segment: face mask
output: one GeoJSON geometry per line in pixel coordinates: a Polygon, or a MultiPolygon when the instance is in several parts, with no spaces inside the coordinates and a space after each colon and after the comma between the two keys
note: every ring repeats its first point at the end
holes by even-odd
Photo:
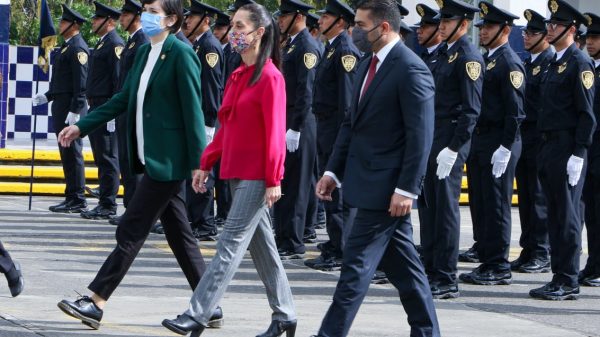
{"type": "Polygon", "coordinates": [[[248,32],[250,33],[238,32],[233,32],[233,31],[229,33],[230,41],[232,47],[234,51],[240,54],[244,53],[244,52],[250,48],[254,41],[254,40],[251,42],[247,42],[247,36],[255,31],[248,32]]]}
{"type": "Polygon", "coordinates": [[[165,18],[165,16],[161,16],[157,14],[153,14],[145,12],[143,12],[141,16],[141,23],[143,32],[150,37],[156,36],[157,35],[164,31],[164,29],[161,25],[160,22],[162,18],[165,18]]]}
{"type": "Polygon", "coordinates": [[[352,32],[352,38],[354,43],[359,50],[365,53],[371,52],[373,43],[377,42],[381,38],[381,34],[375,41],[371,42],[368,38],[368,34],[379,27],[379,24],[372,29],[368,31],[356,26],[352,32]]]}

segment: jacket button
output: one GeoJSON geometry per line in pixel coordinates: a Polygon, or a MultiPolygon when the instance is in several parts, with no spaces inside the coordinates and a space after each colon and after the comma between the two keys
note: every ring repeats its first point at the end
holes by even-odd
{"type": "Polygon", "coordinates": [[[145,114],[145,117],[149,118],[150,116],[150,114],[145,114]]]}

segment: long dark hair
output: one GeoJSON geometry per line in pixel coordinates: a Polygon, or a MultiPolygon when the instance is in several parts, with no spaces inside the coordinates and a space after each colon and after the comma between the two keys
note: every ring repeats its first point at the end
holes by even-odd
{"type": "Polygon", "coordinates": [[[257,4],[249,4],[241,7],[239,10],[243,10],[249,12],[249,20],[254,25],[254,29],[261,27],[265,27],[265,32],[262,37],[260,43],[260,48],[253,74],[249,82],[250,86],[254,85],[260,78],[263,69],[267,59],[270,57],[274,65],[279,69],[281,62],[281,56],[279,43],[280,33],[274,20],[264,6],[257,4]]]}

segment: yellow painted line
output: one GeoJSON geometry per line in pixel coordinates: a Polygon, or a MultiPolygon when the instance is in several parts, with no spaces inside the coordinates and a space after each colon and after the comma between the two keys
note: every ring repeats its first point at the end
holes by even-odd
{"type": "MultiPolygon", "coordinates": [[[[160,250],[165,252],[172,253],[172,251],[169,246],[169,245],[165,243],[163,244],[153,244],[152,246],[160,250]]],[[[203,255],[206,256],[214,256],[216,253],[216,249],[212,248],[201,248],[200,250],[203,255]]]]}
{"type": "MultiPolygon", "coordinates": [[[[465,176],[463,176],[461,182],[461,189],[465,189],[464,190],[468,189],[467,177],[465,176]]],[[[516,180],[514,180],[513,185],[513,189],[517,190],[517,185],[516,180]]]]}
{"type": "MultiPolygon", "coordinates": [[[[0,149],[0,160],[6,161],[17,160],[21,161],[26,160],[31,160],[31,150],[23,149],[0,149]]],[[[60,161],[60,155],[58,149],[54,150],[42,150],[36,149],[35,154],[35,159],[42,161],[60,161]]],[[[84,160],[87,162],[93,162],[93,155],[91,151],[83,151],[84,160]]]]}
{"type": "MultiPolygon", "coordinates": [[[[469,200],[468,195],[467,193],[461,193],[459,200],[459,203],[464,204],[468,204],[469,200]]],[[[518,197],[515,193],[512,198],[512,205],[514,206],[518,205],[518,197]]]]}
{"type": "MultiPolygon", "coordinates": [[[[64,184],[56,183],[57,184],[49,183],[38,183],[34,182],[33,187],[33,194],[43,194],[62,195],[64,194],[65,186],[64,184]]],[[[29,183],[25,182],[0,182],[0,194],[24,194],[29,193],[29,183]]],[[[119,188],[119,195],[123,195],[123,189],[121,185],[119,188]]]]}
{"type": "MultiPolygon", "coordinates": [[[[0,179],[5,178],[30,178],[31,170],[30,166],[20,165],[5,165],[0,167],[0,179]]],[[[52,178],[61,179],[65,177],[61,166],[34,166],[34,178],[52,178]]],[[[98,179],[98,169],[95,167],[85,167],[85,178],[88,179],[94,180],[98,179]]]]}

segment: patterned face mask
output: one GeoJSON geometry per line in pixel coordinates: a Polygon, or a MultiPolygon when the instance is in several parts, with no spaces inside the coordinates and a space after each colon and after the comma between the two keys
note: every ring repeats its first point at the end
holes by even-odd
{"type": "Polygon", "coordinates": [[[247,42],[247,36],[253,33],[255,30],[252,31],[247,33],[243,32],[233,32],[233,31],[229,33],[230,41],[232,47],[234,51],[240,54],[244,53],[244,52],[250,48],[254,41],[254,40],[250,42],[247,42]]]}

